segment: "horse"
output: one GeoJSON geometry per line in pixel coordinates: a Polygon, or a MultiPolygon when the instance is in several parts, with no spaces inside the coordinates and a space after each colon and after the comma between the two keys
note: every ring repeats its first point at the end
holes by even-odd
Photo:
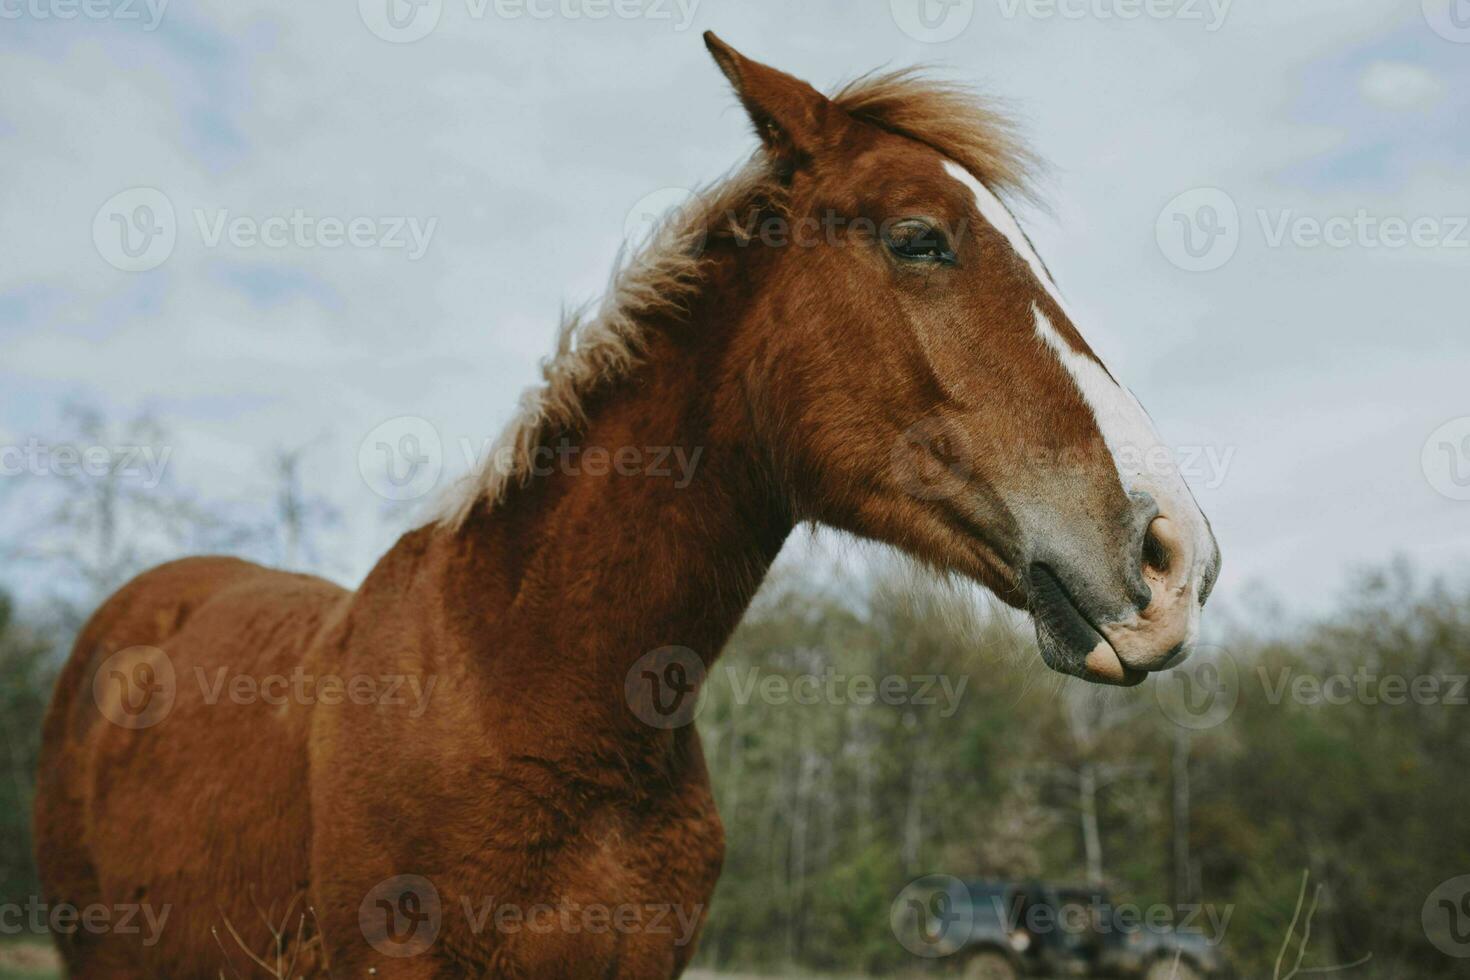
{"type": "Polygon", "coordinates": [[[1220,564],[1214,535],[1142,407],[1092,351],[1011,207],[1033,191],[1035,164],[1009,116],[966,88],[912,70],[863,76],[828,95],[705,34],[706,46],[748,116],[758,142],[748,161],[700,193],[620,265],[601,307],[565,318],[555,352],[492,451],[426,522],[401,536],[356,590],[219,555],[181,559],[140,574],[105,601],[80,631],[47,713],[35,814],[38,865],[51,906],[151,909],[159,930],[78,929],[56,939],[72,978],[340,977],[677,978],[689,964],[722,863],[724,833],[688,704],[795,526],[815,523],[892,546],[941,574],[977,583],[1032,618],[1043,663],[1089,682],[1130,686],[1186,657],[1220,564]],[[693,464],[678,472],[658,461],[676,451],[693,464]]]}

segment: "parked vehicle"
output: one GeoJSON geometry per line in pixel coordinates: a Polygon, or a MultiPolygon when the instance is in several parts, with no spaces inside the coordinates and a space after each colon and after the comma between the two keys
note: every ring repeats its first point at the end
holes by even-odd
{"type": "Polygon", "coordinates": [[[1134,906],[1118,906],[1104,888],[978,879],[966,883],[972,916],[968,937],[952,956],[965,980],[1018,980],[1023,977],[1135,978],[1142,980],[1212,980],[1232,975],[1218,935],[1209,935],[1194,926],[1178,928],[1151,921],[1134,906]]]}

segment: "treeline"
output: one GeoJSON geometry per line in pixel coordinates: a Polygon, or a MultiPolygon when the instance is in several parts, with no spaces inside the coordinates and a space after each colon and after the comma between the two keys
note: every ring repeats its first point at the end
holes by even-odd
{"type": "Polygon", "coordinates": [[[0,753],[0,848],[0,904],[22,904],[38,890],[30,847],[30,819],[39,736],[39,728],[54,671],[48,660],[52,641],[47,634],[18,619],[11,598],[0,591],[0,753]]]}
{"type": "Polygon", "coordinates": [[[718,967],[802,967],[884,974],[931,969],[954,972],[952,962],[923,963],[902,949],[890,928],[889,907],[906,882],[927,873],[1105,883],[1120,903],[1169,912],[1178,924],[1220,940],[1244,978],[1279,978],[1325,968],[1362,978],[1462,977],[1470,947],[1470,880],[1435,892],[1442,883],[1470,872],[1470,590],[1417,582],[1402,565],[1359,578],[1335,615],[1316,624],[1288,626],[1264,609],[1258,622],[1238,608],[1224,642],[1204,649],[1192,665],[1128,691],[1103,691],[1047,673],[1023,624],[1005,615],[976,616],[973,597],[912,590],[906,582],[849,583],[771,582],[712,674],[710,698],[699,719],[727,833],[728,853],[700,956],[718,967]],[[858,697],[886,682],[893,697],[858,697]]]}

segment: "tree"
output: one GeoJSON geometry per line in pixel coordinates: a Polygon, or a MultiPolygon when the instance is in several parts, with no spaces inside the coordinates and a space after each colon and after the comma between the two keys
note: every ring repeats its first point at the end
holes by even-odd
{"type": "Polygon", "coordinates": [[[39,889],[31,857],[29,828],[40,728],[51,680],[45,657],[49,647],[44,631],[23,620],[9,596],[0,591],[0,768],[0,848],[0,904],[22,903],[39,889]]]}
{"type": "Polygon", "coordinates": [[[173,484],[174,447],[165,429],[147,412],[121,424],[113,423],[96,407],[74,404],[64,409],[62,437],[48,443],[33,440],[26,448],[26,492],[11,498],[36,516],[26,521],[23,541],[10,552],[20,560],[42,566],[60,590],[54,597],[74,628],[98,601],[143,569],[199,545],[228,547],[240,540],[239,529],[204,510],[173,484]]]}
{"type": "Polygon", "coordinates": [[[309,568],[321,565],[321,556],[315,542],[319,531],[340,525],[341,511],[326,497],[309,491],[304,484],[303,473],[304,464],[315,445],[309,443],[290,449],[278,448],[271,457],[270,466],[275,479],[273,527],[269,536],[275,540],[275,561],[281,568],[294,569],[301,567],[304,559],[309,568]]]}

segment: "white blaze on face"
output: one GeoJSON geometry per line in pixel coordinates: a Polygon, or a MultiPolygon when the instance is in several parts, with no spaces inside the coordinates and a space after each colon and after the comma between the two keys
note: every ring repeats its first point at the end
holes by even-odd
{"type": "MultiPolygon", "coordinates": [[[[1212,558],[1214,548],[1207,525],[1177,467],[1173,452],[1162,442],[1145,410],[1128,389],[1115,381],[1096,359],[1073,348],[1051,322],[1038,303],[1032,303],[1037,338],[1058,358],[1094,415],[1095,423],[1114,461],[1123,490],[1151,493],[1165,517],[1185,525],[1186,537],[1194,542],[1193,568],[1190,580],[1195,591],[1200,587],[1203,569],[1212,558]]],[[[945,172],[971,190],[981,216],[1002,235],[1025,262],[1049,298],[1075,327],[1076,322],[1041,260],[1007,206],[967,170],[951,161],[944,161],[945,172]]]]}

